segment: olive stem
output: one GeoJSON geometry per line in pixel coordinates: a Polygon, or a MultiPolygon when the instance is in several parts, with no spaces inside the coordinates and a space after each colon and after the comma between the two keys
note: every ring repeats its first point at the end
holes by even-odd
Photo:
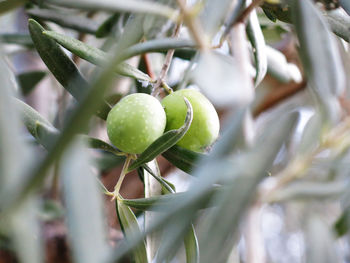
{"type": "Polygon", "coordinates": [[[120,176],[116,185],[114,189],[112,201],[116,199],[118,197],[121,186],[123,181],[125,177],[128,172],[128,168],[132,159],[132,155],[127,155],[127,157],[122,169],[120,176]]]}

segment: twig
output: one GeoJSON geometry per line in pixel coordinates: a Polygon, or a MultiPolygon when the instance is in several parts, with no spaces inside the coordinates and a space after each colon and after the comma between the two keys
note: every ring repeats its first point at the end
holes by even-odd
{"type": "Polygon", "coordinates": [[[238,17],[233,26],[239,23],[244,23],[247,18],[252,11],[259,5],[264,1],[262,0],[254,0],[238,17]]]}
{"type": "Polygon", "coordinates": [[[149,55],[146,53],[141,55],[143,56],[142,57],[144,61],[146,69],[147,74],[152,78],[150,79],[155,79],[155,75],[152,68],[150,61],[149,55]]]}
{"type": "Polygon", "coordinates": [[[120,176],[116,185],[114,189],[112,201],[118,198],[120,189],[123,181],[127,173],[129,165],[130,165],[130,161],[132,160],[132,155],[128,155],[123,166],[120,176]]]}
{"type": "MultiPolygon", "coordinates": [[[[151,94],[152,96],[156,96],[159,89],[163,84],[165,78],[169,69],[175,50],[176,49],[170,49],[169,51],[168,49],[166,56],[165,55],[165,60],[158,78],[154,86],[151,94]]],[[[172,37],[176,38],[179,34],[181,27],[182,24],[180,23],[176,25],[176,26],[172,37]]]]}

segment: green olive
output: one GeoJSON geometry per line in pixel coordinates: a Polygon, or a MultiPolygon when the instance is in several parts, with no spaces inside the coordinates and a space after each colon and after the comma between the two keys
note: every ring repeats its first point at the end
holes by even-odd
{"type": "Polygon", "coordinates": [[[202,152],[216,140],[219,134],[220,125],[218,115],[214,107],[208,99],[200,92],[194,89],[184,89],[175,92],[165,97],[162,101],[165,111],[167,120],[166,127],[166,131],[180,128],[184,123],[186,112],[186,105],[183,98],[186,97],[193,107],[193,120],[189,129],[182,139],[177,144],[182,147],[197,152],[202,152]]]}
{"type": "Polygon", "coordinates": [[[163,107],[157,99],[147,94],[141,93],[135,93],[137,94],[132,94],[125,97],[115,105],[108,115],[107,120],[107,132],[111,142],[119,149],[125,153],[136,154],[142,153],[148,146],[164,133],[166,122],[166,116],[163,107]]]}

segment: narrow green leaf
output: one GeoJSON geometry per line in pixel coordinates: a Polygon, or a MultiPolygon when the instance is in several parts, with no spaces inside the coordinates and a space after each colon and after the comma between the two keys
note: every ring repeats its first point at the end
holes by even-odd
{"type": "Polygon", "coordinates": [[[175,192],[175,188],[174,185],[173,185],[168,182],[163,178],[159,175],[153,172],[151,168],[146,164],[145,164],[141,166],[158,181],[161,185],[163,189],[161,190],[166,194],[173,193],[175,192]]]}
{"type": "Polygon", "coordinates": [[[151,161],[156,157],[164,152],[174,145],[183,137],[190,127],[193,117],[193,110],[191,105],[187,98],[184,98],[185,102],[187,106],[187,111],[185,120],[184,125],[179,128],[175,130],[171,130],[165,133],[155,141],[142,153],[140,155],[137,160],[134,161],[130,166],[128,170],[131,171],[137,168],[141,165],[151,161]]]}
{"type": "Polygon", "coordinates": [[[4,0],[0,1],[0,15],[7,12],[12,10],[22,5],[27,1],[25,0],[4,0]]]}
{"type": "Polygon", "coordinates": [[[17,79],[19,83],[19,88],[20,86],[23,95],[25,96],[29,94],[36,86],[46,75],[46,72],[42,71],[32,71],[28,72],[25,72],[17,75],[17,79]]]}
{"type": "Polygon", "coordinates": [[[199,247],[197,238],[193,224],[192,226],[191,224],[190,229],[186,235],[184,240],[186,255],[186,263],[198,263],[200,262],[199,253],[199,247]]]}
{"type": "Polygon", "coordinates": [[[37,19],[45,20],[53,22],[61,26],[79,31],[80,32],[91,34],[95,34],[98,28],[98,24],[92,20],[87,18],[83,16],[79,16],[72,14],[71,15],[64,13],[62,13],[56,10],[44,9],[28,9],[27,13],[37,19]]]}
{"type": "MultiPolygon", "coordinates": [[[[96,65],[102,66],[107,64],[108,59],[108,55],[103,51],[82,42],[78,40],[53,31],[44,31],[43,34],[48,37],[56,41],[61,45],[66,48],[73,53],[82,58],[96,65]]],[[[146,74],[128,64],[124,62],[115,68],[116,72],[121,75],[131,77],[140,80],[151,81],[151,78],[146,74]]]]}
{"type": "Polygon", "coordinates": [[[199,160],[207,155],[191,151],[181,147],[175,145],[161,154],[165,158],[171,163],[178,168],[188,173],[190,173],[196,168],[198,164],[198,160],[199,160]]]}
{"type": "Polygon", "coordinates": [[[66,216],[69,231],[68,236],[71,242],[74,262],[81,263],[103,262],[109,251],[107,241],[107,227],[103,213],[103,201],[96,176],[89,167],[91,164],[91,159],[86,149],[80,140],[75,143],[73,143],[64,156],[61,163],[62,175],[62,181],[63,195],[67,211],[66,216]]]}
{"type": "Polygon", "coordinates": [[[128,0],[129,1],[117,0],[99,0],[91,1],[83,0],[79,1],[61,0],[47,0],[48,3],[71,8],[76,8],[82,10],[86,10],[97,11],[97,10],[109,12],[121,12],[140,13],[144,13],[158,15],[163,16],[174,19],[177,13],[174,9],[167,6],[152,2],[148,1],[128,0]]]}
{"type": "MultiPolygon", "coordinates": [[[[84,97],[88,91],[89,87],[88,83],[81,74],[78,69],[74,63],[61,49],[56,42],[51,39],[43,34],[44,28],[38,23],[35,20],[31,19],[29,21],[29,31],[35,46],[40,56],[46,65],[61,85],[75,98],[80,102],[84,97]]],[[[102,108],[97,113],[101,118],[106,119],[107,115],[111,108],[108,104],[104,103],[102,108]]]]}
{"type": "MultiPolygon", "coordinates": [[[[116,208],[118,217],[124,234],[127,240],[140,235],[141,233],[137,220],[134,214],[130,208],[124,204],[122,199],[116,201],[116,208]]],[[[135,260],[136,263],[146,263],[149,261],[147,260],[146,245],[144,241],[143,242],[136,246],[133,251],[134,256],[135,260]]]]}
{"type": "Polygon", "coordinates": [[[16,44],[32,48],[33,46],[33,42],[29,34],[10,33],[1,33],[0,36],[0,42],[7,44],[16,44]]]}
{"type": "Polygon", "coordinates": [[[246,30],[247,30],[247,35],[252,45],[255,62],[256,69],[255,82],[255,86],[258,86],[264,78],[266,74],[267,70],[267,61],[266,46],[265,41],[260,25],[257,14],[255,10],[253,10],[250,15],[246,30]]]}

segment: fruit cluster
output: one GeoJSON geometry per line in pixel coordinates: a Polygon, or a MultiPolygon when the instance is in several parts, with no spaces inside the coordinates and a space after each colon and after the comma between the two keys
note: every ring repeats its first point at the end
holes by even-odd
{"type": "Polygon", "coordinates": [[[197,152],[202,152],[217,139],[219,132],[219,119],[215,108],[205,96],[195,89],[184,89],[172,93],[164,98],[161,103],[155,98],[150,95],[142,93],[137,93],[126,96],[113,107],[107,118],[107,132],[111,141],[117,148],[126,153],[135,154],[141,153],[152,143],[166,131],[179,128],[184,124],[187,108],[184,99],[185,96],[192,105],[193,111],[193,119],[189,130],[177,144],[182,147],[197,152]]]}

